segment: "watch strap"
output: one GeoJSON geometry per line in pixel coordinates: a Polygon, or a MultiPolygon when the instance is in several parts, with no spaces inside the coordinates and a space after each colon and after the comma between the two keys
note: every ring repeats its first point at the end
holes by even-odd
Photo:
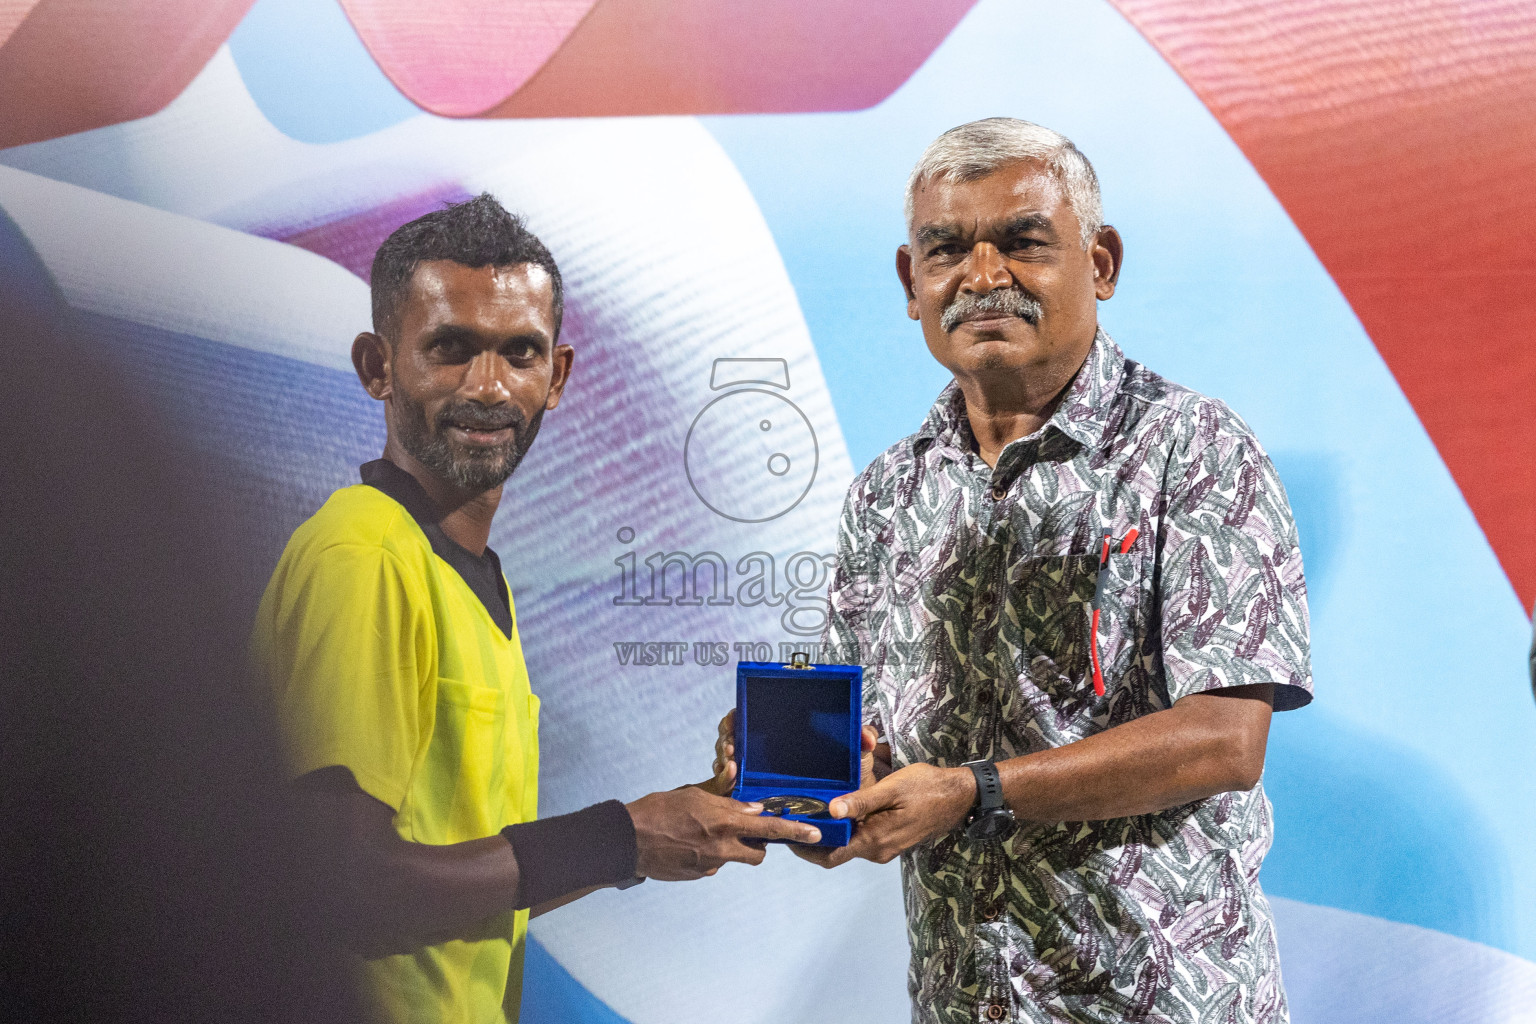
{"type": "Polygon", "coordinates": [[[1004,804],[1000,775],[994,762],[990,760],[975,760],[962,765],[971,770],[976,780],[977,796],[972,813],[983,813],[1002,808],[1004,804]]]}

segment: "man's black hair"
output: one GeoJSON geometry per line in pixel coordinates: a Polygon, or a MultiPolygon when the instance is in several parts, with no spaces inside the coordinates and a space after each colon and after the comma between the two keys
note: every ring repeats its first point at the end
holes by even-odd
{"type": "Polygon", "coordinates": [[[393,342],[399,329],[399,314],[417,266],[426,261],[448,260],[473,268],[489,266],[504,267],[533,263],[550,274],[555,335],[557,339],[563,317],[563,280],[549,249],[525,226],[521,218],[508,212],[490,193],[430,212],[397,228],[379,247],[372,263],[371,280],[373,331],[393,342]]]}

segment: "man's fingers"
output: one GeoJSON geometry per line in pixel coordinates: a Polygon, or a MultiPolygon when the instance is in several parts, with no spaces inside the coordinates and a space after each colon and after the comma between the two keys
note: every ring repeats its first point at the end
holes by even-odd
{"type": "Polygon", "coordinates": [[[802,843],[815,843],[820,841],[821,835],[819,830],[807,823],[783,819],[773,816],[755,816],[738,822],[735,827],[740,836],[770,840],[784,840],[802,843]]]}
{"type": "Polygon", "coordinates": [[[827,862],[833,853],[838,852],[841,848],[805,847],[792,846],[791,851],[799,858],[823,867],[833,866],[827,862]]]}
{"type": "Polygon", "coordinates": [[[834,818],[860,819],[889,805],[891,797],[889,788],[882,782],[866,788],[834,799],[829,805],[829,811],[834,818]]]}
{"type": "Polygon", "coordinates": [[[863,752],[873,752],[878,742],[878,735],[875,729],[870,726],[864,726],[861,731],[861,743],[863,752]]]}
{"type": "Polygon", "coordinates": [[[736,773],[734,762],[730,762],[726,767],[726,770],[720,770],[710,779],[697,784],[698,788],[715,796],[724,798],[729,797],[736,773]]]}
{"type": "Polygon", "coordinates": [[[707,783],[700,784],[700,787],[715,795],[724,796],[729,795],[738,770],[734,760],[734,728],[735,714],[734,709],[720,720],[717,731],[717,740],[715,746],[715,757],[711,767],[713,778],[707,783]]]}
{"type": "Polygon", "coordinates": [[[753,866],[761,864],[766,855],[766,847],[750,839],[741,839],[735,842],[722,842],[715,847],[710,855],[712,859],[718,860],[720,865],[727,863],[741,863],[753,866]]]}
{"type": "Polygon", "coordinates": [[[719,772],[724,763],[734,759],[734,742],[725,738],[717,739],[715,751],[714,771],[719,772]]]}
{"type": "Polygon", "coordinates": [[[830,868],[838,866],[852,859],[852,855],[847,847],[837,847],[831,848],[794,846],[790,848],[797,857],[824,868],[830,868]]]}
{"type": "Polygon", "coordinates": [[[800,858],[826,868],[832,868],[856,859],[865,859],[883,863],[892,858],[883,855],[878,842],[867,830],[856,830],[849,844],[842,847],[825,848],[817,847],[791,847],[792,851],[800,858]]]}
{"type": "Polygon", "coordinates": [[[724,795],[729,792],[730,783],[734,781],[737,771],[736,763],[732,760],[721,761],[717,759],[712,766],[713,775],[712,782],[725,782],[725,787],[718,795],[724,795]]]}

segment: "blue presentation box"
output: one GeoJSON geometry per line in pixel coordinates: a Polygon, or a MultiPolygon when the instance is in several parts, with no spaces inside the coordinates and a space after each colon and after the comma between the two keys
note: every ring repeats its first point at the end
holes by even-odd
{"type": "Polygon", "coordinates": [[[737,669],[736,746],[739,774],[732,794],[737,801],[766,803],[764,813],[814,824],[821,832],[820,847],[846,846],[851,839],[853,822],[829,817],[824,808],[832,799],[858,789],[861,768],[862,670],[859,666],[825,665],[796,666],[778,663],[740,662],[737,669]],[[821,809],[805,803],[806,799],[820,803],[821,809]]]}

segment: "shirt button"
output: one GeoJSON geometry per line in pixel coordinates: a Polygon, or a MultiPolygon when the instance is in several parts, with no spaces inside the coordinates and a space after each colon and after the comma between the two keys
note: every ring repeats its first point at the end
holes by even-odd
{"type": "Polygon", "coordinates": [[[981,909],[980,917],[985,922],[994,922],[998,916],[998,909],[996,904],[986,904],[981,909]]]}
{"type": "Polygon", "coordinates": [[[998,486],[991,489],[991,497],[996,501],[1002,501],[1006,496],[1007,492],[1005,488],[998,486]]]}
{"type": "Polygon", "coordinates": [[[983,688],[978,692],[977,697],[979,703],[984,704],[992,704],[996,693],[990,688],[983,688]]]}
{"type": "Polygon", "coordinates": [[[987,1018],[992,1021],[1001,1021],[1007,1016],[1007,1010],[1002,1004],[994,1003],[987,1007],[986,1014],[987,1018]]]}

